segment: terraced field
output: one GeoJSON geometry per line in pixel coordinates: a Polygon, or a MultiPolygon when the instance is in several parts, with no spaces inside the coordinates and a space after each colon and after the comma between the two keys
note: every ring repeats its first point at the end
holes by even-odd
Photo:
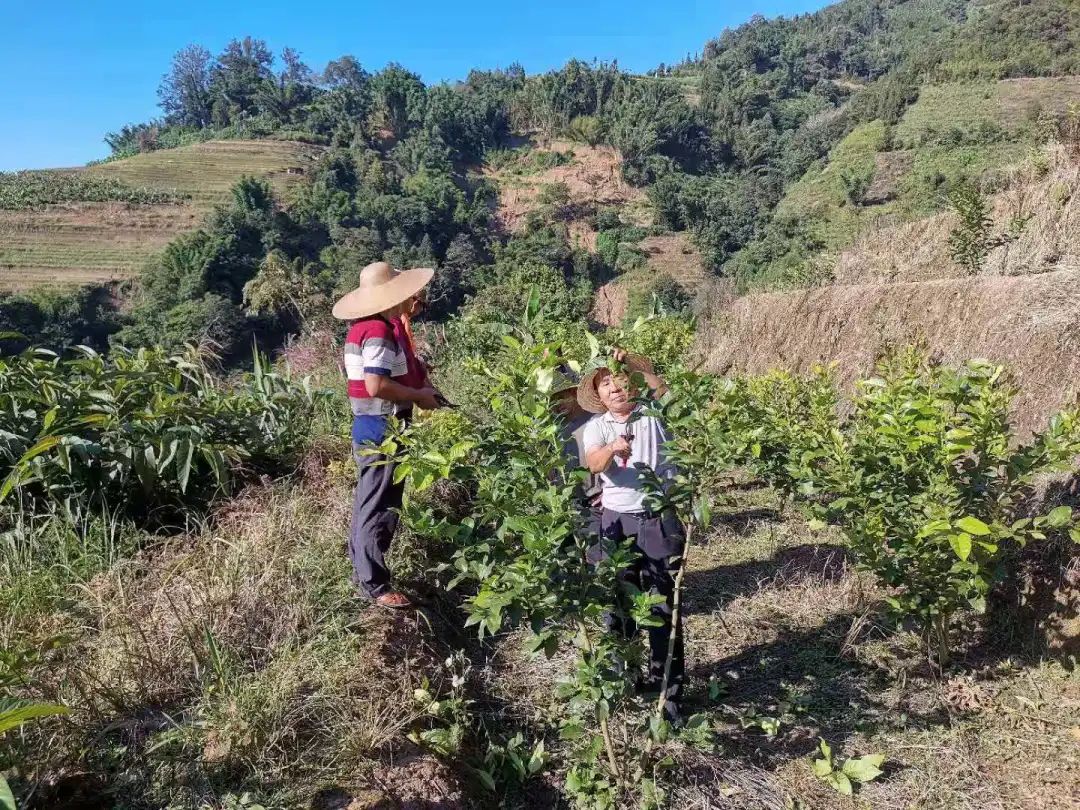
{"type": "Polygon", "coordinates": [[[236,140],[212,142],[139,155],[131,158],[81,169],[89,174],[117,179],[132,186],[174,191],[187,197],[183,204],[139,205],[124,203],[72,203],[52,205],[40,210],[0,210],[0,288],[9,290],[121,280],[138,272],[142,265],[178,234],[196,227],[214,204],[225,200],[232,185],[245,174],[268,178],[280,195],[287,191],[319,155],[320,148],[292,142],[236,140]]]}
{"type": "Polygon", "coordinates": [[[88,167],[85,172],[119,180],[133,186],[143,186],[174,191],[190,196],[195,205],[205,207],[223,200],[231,187],[241,176],[250,175],[268,178],[279,192],[284,190],[299,177],[321,152],[321,148],[296,142],[253,140],[225,140],[141,154],[128,159],[88,167]]]}

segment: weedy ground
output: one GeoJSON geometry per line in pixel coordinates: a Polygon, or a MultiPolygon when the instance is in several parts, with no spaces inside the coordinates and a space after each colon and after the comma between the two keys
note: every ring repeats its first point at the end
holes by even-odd
{"type": "MultiPolygon", "coordinates": [[[[449,808],[493,805],[459,761],[443,760],[408,741],[408,732],[431,725],[413,693],[426,682],[436,695],[448,688],[447,655],[464,648],[471,663],[468,688],[479,721],[540,734],[559,713],[553,686],[572,658],[532,659],[510,633],[483,650],[464,632],[454,603],[424,583],[430,551],[403,534],[396,555],[397,571],[422,598],[423,610],[408,614],[376,612],[352,596],[344,547],[351,478],[344,448],[329,440],[314,450],[296,479],[250,489],[187,534],[156,541],[136,556],[94,569],[63,566],[3,585],[0,641],[63,639],[32,672],[36,697],[69,703],[74,713],[26,728],[22,784],[34,784],[29,807],[219,808],[241,806],[245,792],[267,808],[449,808]]],[[[960,629],[956,666],[943,675],[932,668],[916,635],[892,625],[881,610],[881,593],[867,576],[853,569],[837,535],[810,531],[797,509],[780,507],[772,491],[742,482],[729,489],[708,540],[692,551],[687,578],[688,712],[710,712],[715,736],[711,753],[677,742],[671,752],[684,778],[670,793],[670,806],[684,808],[1069,808],[1080,802],[1080,676],[1058,663],[1019,658],[974,620],[960,629]],[[830,743],[837,761],[874,752],[885,755],[884,774],[845,798],[811,773],[820,738],[830,743]]],[[[557,765],[502,806],[557,807],[560,778],[557,765]]]]}

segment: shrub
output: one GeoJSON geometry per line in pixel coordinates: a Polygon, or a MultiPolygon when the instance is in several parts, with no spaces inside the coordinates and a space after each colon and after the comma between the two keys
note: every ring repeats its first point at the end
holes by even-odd
{"type": "Polygon", "coordinates": [[[629,291],[626,320],[632,322],[641,317],[675,314],[679,314],[689,310],[692,300],[688,291],[667,273],[650,278],[649,283],[629,291]]]}
{"type": "Polygon", "coordinates": [[[247,475],[281,468],[306,436],[317,397],[307,385],[268,370],[263,359],[256,355],[254,372],[226,388],[213,379],[202,357],[193,348],[173,357],[160,350],[119,351],[108,359],[82,346],[67,358],[37,349],[0,361],[0,409],[11,416],[0,439],[0,473],[5,476],[0,499],[18,499],[18,508],[44,512],[56,507],[76,515],[103,507],[149,514],[158,509],[197,508],[247,475]]]}
{"type": "Polygon", "coordinates": [[[622,347],[641,354],[652,360],[657,370],[661,373],[682,363],[694,341],[694,323],[692,319],[681,315],[670,315],[662,316],[655,315],[639,318],[617,341],[622,347]]]}
{"type": "Polygon", "coordinates": [[[955,369],[930,364],[912,349],[885,360],[879,367],[880,377],[862,381],[856,394],[853,415],[844,429],[821,437],[821,448],[804,454],[805,492],[827,495],[826,515],[839,522],[859,563],[894,591],[887,601],[898,613],[916,618],[937,646],[940,663],[948,661],[952,617],[963,608],[985,611],[987,593],[1002,574],[1002,561],[1007,551],[1072,523],[1071,510],[1065,506],[1035,517],[1024,517],[1035,475],[1064,467],[1080,450],[1080,413],[1073,408],[1053,418],[1047,430],[1024,445],[1018,442],[1009,423],[1009,406],[1014,394],[1001,367],[977,360],[955,369]]]}
{"type": "MultiPolygon", "coordinates": [[[[746,458],[752,468],[786,499],[799,493],[807,474],[806,465],[812,465],[815,457],[832,438],[839,426],[837,414],[837,394],[830,371],[819,367],[810,378],[802,378],[778,369],[740,382],[743,392],[743,406],[735,419],[729,418],[730,432],[743,432],[747,447],[746,458]]],[[[802,494],[810,494],[805,487],[802,494]]]]}
{"type": "Polygon", "coordinates": [[[949,234],[948,241],[952,258],[972,275],[978,273],[991,247],[990,230],[993,224],[988,203],[976,187],[968,183],[959,183],[948,195],[949,202],[958,219],[957,224],[949,234]]]}
{"type": "MultiPolygon", "coordinates": [[[[453,430],[445,447],[432,449],[429,433],[417,425],[390,441],[386,451],[409,450],[397,474],[413,483],[413,493],[443,479],[451,479],[473,494],[465,519],[449,519],[411,497],[404,515],[415,532],[446,544],[453,551],[451,563],[438,567],[449,588],[463,591],[467,626],[475,626],[482,639],[509,627],[527,628],[527,648],[535,655],[555,655],[560,649],[573,650],[576,659],[572,670],[556,689],[561,701],[556,719],[569,763],[566,791],[579,807],[590,807],[598,793],[623,806],[622,800],[655,798],[659,748],[672,732],[662,713],[663,705],[643,706],[634,696],[633,685],[642,642],[600,629],[597,619],[605,613],[634,620],[639,626],[653,625],[652,607],[664,597],[617,585],[619,571],[630,563],[629,551],[619,547],[595,567],[587,563],[586,552],[592,542],[577,500],[580,474],[568,468],[559,423],[550,404],[550,390],[554,369],[566,352],[558,343],[538,343],[529,333],[531,314],[527,312],[520,339],[508,337],[498,363],[480,366],[489,386],[486,411],[467,437],[453,430]]],[[[728,457],[713,447],[719,436],[701,406],[707,401],[713,379],[682,373],[672,378],[672,394],[655,406],[679,438],[669,449],[681,472],[668,486],[654,490],[658,508],[676,509],[690,536],[709,522],[708,491],[728,457]]],[[[446,740],[442,734],[433,737],[434,746],[446,740]]]]}
{"type": "Polygon", "coordinates": [[[573,118],[567,128],[567,135],[570,139],[594,146],[601,142],[604,136],[604,128],[602,120],[596,116],[586,115],[573,118]]]}

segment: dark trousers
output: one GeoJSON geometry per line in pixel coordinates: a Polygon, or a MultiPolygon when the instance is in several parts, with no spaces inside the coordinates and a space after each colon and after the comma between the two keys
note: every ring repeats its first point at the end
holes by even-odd
{"type": "Polygon", "coordinates": [[[358,469],[358,482],[355,490],[348,546],[349,554],[354,570],[353,581],[367,596],[374,598],[390,590],[390,572],[386,566],[385,559],[398,523],[398,511],[402,504],[404,482],[392,483],[396,464],[383,455],[359,455],[360,446],[354,444],[354,455],[358,469]]]}
{"type": "MultiPolygon", "coordinates": [[[[604,508],[601,517],[601,542],[590,550],[590,560],[595,564],[607,556],[606,547],[632,538],[638,555],[634,563],[621,571],[620,580],[641,590],[665,596],[665,602],[652,607],[652,615],[662,621],[661,625],[647,628],[650,652],[648,674],[649,682],[658,688],[662,680],[672,628],[674,581],[670,559],[682,553],[683,543],[681,528],[675,519],[656,516],[618,513],[604,508]]],[[[685,676],[684,649],[681,615],[675,630],[675,643],[666,698],[676,704],[680,697],[685,676]]],[[[629,617],[610,616],[608,623],[610,629],[626,638],[632,637],[639,629],[629,617]]]]}

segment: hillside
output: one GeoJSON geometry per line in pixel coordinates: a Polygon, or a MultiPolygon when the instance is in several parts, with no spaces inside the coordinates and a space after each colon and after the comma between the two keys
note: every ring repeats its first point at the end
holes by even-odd
{"type": "Polygon", "coordinates": [[[161,117],[107,134],[113,158],[98,166],[0,181],[0,279],[31,293],[0,295],[0,801],[27,810],[998,810],[1080,807],[1080,564],[1080,497],[1075,472],[1080,446],[1080,132],[1080,6],[1069,0],[847,0],[808,15],[750,21],[707,42],[701,56],[640,75],[593,60],[530,76],[517,64],[433,86],[397,62],[372,72],[347,54],[316,70],[252,37],[178,51],[160,85],[161,117]],[[351,563],[366,552],[349,532],[359,463],[342,365],[343,326],[329,308],[374,260],[435,270],[414,335],[446,406],[389,426],[384,446],[404,491],[387,564],[415,610],[382,610],[358,590],[351,563]],[[616,346],[649,356],[670,393],[644,407],[667,428],[658,533],[673,544],[644,572],[634,544],[598,537],[552,389],[570,367],[625,368],[616,346]],[[682,619],[686,682],[659,699],[683,655],[664,621],[682,619]],[[44,290],[44,284],[130,277],[137,281],[104,289],[44,290]],[[1007,374],[968,360],[1007,363],[1007,374]]]}
{"type": "Polygon", "coordinates": [[[151,152],[76,170],[90,177],[116,180],[129,187],[175,193],[181,200],[167,204],[137,204],[121,202],[65,202],[28,210],[0,210],[0,289],[22,290],[44,286],[73,285],[131,278],[175,237],[198,226],[210,207],[226,199],[231,186],[244,175],[268,178],[279,192],[286,193],[318,156],[319,148],[293,142],[235,140],[210,142],[151,152]]]}

